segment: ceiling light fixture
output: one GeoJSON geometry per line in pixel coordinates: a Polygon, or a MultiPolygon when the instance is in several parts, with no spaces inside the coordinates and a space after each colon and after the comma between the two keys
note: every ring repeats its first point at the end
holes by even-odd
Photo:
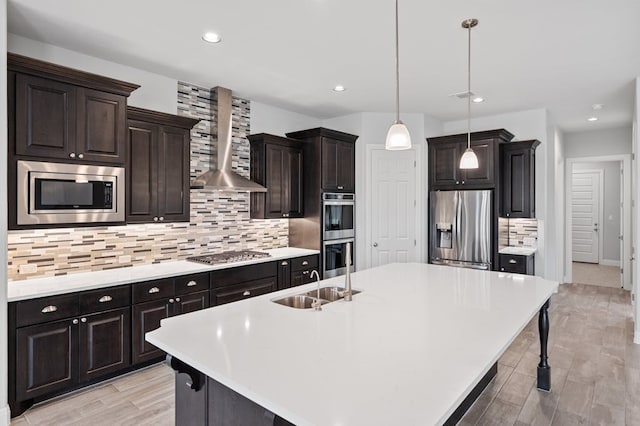
{"type": "Polygon", "coordinates": [[[346,90],[346,88],[344,86],[340,85],[336,85],[333,89],[333,91],[338,92],[342,92],[346,90]]]}
{"type": "Polygon", "coordinates": [[[484,98],[483,98],[479,96],[476,97],[472,99],[474,100],[471,100],[475,103],[480,103],[484,102],[484,98]]]}
{"type": "Polygon", "coordinates": [[[598,117],[592,116],[593,117],[589,117],[587,120],[591,122],[593,122],[598,121],[598,117]]]}
{"type": "MultiPolygon", "coordinates": [[[[471,114],[471,103],[472,99],[469,95],[467,105],[467,122],[468,126],[467,143],[467,148],[464,152],[460,160],[460,169],[476,169],[479,167],[478,162],[478,158],[470,146],[471,114]]],[[[471,93],[471,28],[476,26],[479,20],[470,18],[463,21],[462,23],[462,27],[468,30],[468,92],[471,93]]]]}
{"type": "Polygon", "coordinates": [[[396,73],[396,119],[389,129],[386,138],[385,149],[390,150],[405,150],[411,148],[411,137],[407,128],[400,119],[399,104],[399,42],[398,19],[398,0],[395,0],[395,33],[396,73]]]}
{"type": "Polygon", "coordinates": [[[209,43],[219,43],[222,39],[220,35],[214,32],[205,32],[202,36],[203,40],[209,43]]]}
{"type": "Polygon", "coordinates": [[[594,104],[593,103],[592,108],[594,111],[601,110],[604,108],[604,104],[594,104]]]}

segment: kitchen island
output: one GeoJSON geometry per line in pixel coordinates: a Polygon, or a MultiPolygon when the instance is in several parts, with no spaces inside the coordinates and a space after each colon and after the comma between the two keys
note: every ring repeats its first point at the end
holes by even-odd
{"type": "MultiPolygon", "coordinates": [[[[547,306],[549,297],[557,290],[558,284],[536,277],[423,264],[392,264],[352,274],[353,289],[362,290],[349,303],[341,300],[323,305],[322,311],[292,308],[271,302],[284,296],[303,293],[316,287],[312,284],[164,320],[160,328],[147,334],[147,340],[172,355],[173,367],[192,374],[178,374],[176,424],[190,424],[190,419],[204,419],[213,425],[216,415],[246,412],[241,399],[263,409],[269,424],[277,424],[273,419],[283,419],[297,425],[338,425],[441,424],[447,422],[466,399],[494,374],[496,361],[532,318],[539,312],[544,357],[538,369],[539,387],[549,389],[549,371],[546,361],[547,306]],[[210,400],[221,388],[233,396],[221,406],[210,400]],[[198,394],[185,386],[185,382],[202,393],[197,398],[183,397],[185,393],[198,394]]],[[[322,286],[344,285],[344,276],[321,281],[322,286]]]]}

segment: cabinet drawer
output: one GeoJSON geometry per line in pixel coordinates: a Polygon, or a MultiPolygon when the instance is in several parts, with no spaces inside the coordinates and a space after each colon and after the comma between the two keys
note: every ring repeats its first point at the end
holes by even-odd
{"type": "Polygon", "coordinates": [[[165,298],[174,296],[174,279],[164,279],[166,280],[151,281],[133,285],[133,304],[137,303],[165,298]]]}
{"type": "Polygon", "coordinates": [[[123,286],[111,287],[90,291],[84,292],[79,295],[80,305],[80,312],[83,314],[87,314],[104,311],[126,306],[130,304],[131,296],[130,285],[125,285],[123,286]]]}
{"type": "Polygon", "coordinates": [[[177,277],[175,280],[175,295],[182,295],[210,289],[209,288],[209,273],[205,273],[183,276],[177,277]]]}
{"type": "Polygon", "coordinates": [[[527,256],[519,255],[512,255],[500,254],[500,271],[514,273],[527,274],[527,256]]]}
{"type": "Polygon", "coordinates": [[[212,288],[222,287],[268,277],[277,277],[277,272],[278,262],[270,262],[266,263],[260,263],[260,264],[224,269],[211,272],[211,282],[212,288]]]}
{"type": "Polygon", "coordinates": [[[16,323],[18,327],[46,322],[76,316],[79,314],[78,294],[74,294],[46,297],[24,301],[16,302],[16,323]]]}
{"type": "Polygon", "coordinates": [[[276,277],[269,277],[267,278],[259,279],[246,282],[235,285],[217,288],[211,292],[211,305],[214,306],[224,304],[249,298],[275,291],[277,290],[277,281],[276,277]]]}
{"type": "Polygon", "coordinates": [[[298,257],[290,260],[291,264],[291,271],[298,271],[318,269],[318,255],[309,255],[311,256],[298,257]]]}

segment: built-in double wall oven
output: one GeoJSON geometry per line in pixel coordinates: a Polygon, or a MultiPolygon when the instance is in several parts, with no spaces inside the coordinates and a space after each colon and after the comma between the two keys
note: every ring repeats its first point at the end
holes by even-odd
{"type": "Polygon", "coordinates": [[[355,265],[353,261],[355,249],[355,229],[354,225],[355,221],[355,196],[351,193],[322,193],[322,219],[323,239],[322,250],[324,270],[323,269],[324,278],[334,277],[346,273],[346,245],[351,243],[351,270],[355,271],[355,265]]]}

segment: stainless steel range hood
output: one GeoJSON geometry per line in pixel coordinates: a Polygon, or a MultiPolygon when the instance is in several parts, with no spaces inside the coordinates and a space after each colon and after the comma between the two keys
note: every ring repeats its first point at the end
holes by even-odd
{"type": "Polygon", "coordinates": [[[211,169],[193,180],[191,184],[191,188],[198,189],[202,188],[246,192],[267,192],[266,188],[250,180],[243,177],[232,171],[232,91],[219,86],[214,88],[217,95],[217,122],[218,126],[217,141],[217,169],[211,163],[211,169]]]}

